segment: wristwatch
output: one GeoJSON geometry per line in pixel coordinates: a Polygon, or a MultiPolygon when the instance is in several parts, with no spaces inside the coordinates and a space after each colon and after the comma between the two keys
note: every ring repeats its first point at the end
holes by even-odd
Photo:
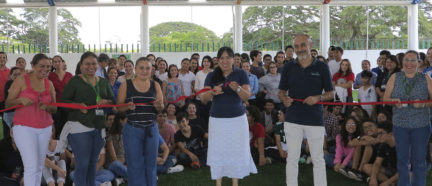
{"type": "Polygon", "coordinates": [[[236,92],[240,92],[241,88],[241,86],[238,86],[236,90],[236,92]]]}

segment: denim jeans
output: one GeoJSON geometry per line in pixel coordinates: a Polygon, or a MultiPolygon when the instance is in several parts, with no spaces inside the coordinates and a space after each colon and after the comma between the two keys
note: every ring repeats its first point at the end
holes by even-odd
{"type": "Polygon", "coordinates": [[[158,134],[159,136],[158,126],[155,122],[152,126],[148,126],[144,128],[126,123],[123,129],[123,140],[126,159],[127,165],[127,171],[128,185],[137,186],[157,186],[157,181],[156,177],[157,175],[157,158],[159,145],[158,142],[158,134]]]}
{"type": "Polygon", "coordinates": [[[127,178],[127,168],[124,164],[119,161],[114,161],[109,165],[108,170],[112,171],[115,175],[116,175],[127,178]]]}
{"type": "Polygon", "coordinates": [[[333,153],[326,153],[328,154],[324,154],[324,158],[326,165],[327,168],[333,169],[334,165],[335,154],[333,153]]]}
{"type": "MultiPolygon", "coordinates": [[[[3,186],[20,186],[20,185],[19,181],[17,181],[13,179],[10,178],[10,174],[8,174],[0,172],[0,185],[3,186]]],[[[17,179],[20,180],[20,179],[21,178],[17,179]]]]}
{"type": "MultiPolygon", "coordinates": [[[[94,186],[100,186],[101,183],[107,182],[111,182],[115,177],[113,173],[109,170],[103,169],[101,169],[97,171],[96,174],[94,186]]],[[[76,171],[75,170],[71,172],[70,175],[69,174],[71,180],[78,186],[75,181],[76,178],[75,173],[76,175],[76,171]]]]}
{"type": "Polygon", "coordinates": [[[4,121],[10,129],[12,127],[14,114],[16,112],[4,112],[3,115],[3,119],[4,121]]]}
{"type": "MultiPolygon", "coordinates": [[[[331,153],[326,153],[328,154],[324,154],[324,159],[326,163],[326,167],[329,168],[333,169],[335,164],[334,165],[335,154],[331,153]]],[[[347,165],[344,167],[352,168],[352,161],[353,163],[352,158],[347,165]]],[[[341,166],[342,164],[343,161],[341,162],[341,166]]],[[[343,160],[344,160],[345,157],[342,159],[343,160]]]]}
{"type": "Polygon", "coordinates": [[[173,159],[177,158],[173,155],[169,155],[166,160],[164,164],[162,165],[157,165],[157,172],[160,173],[167,173],[169,168],[173,166],[174,166],[174,164],[173,159]]]}
{"type": "Polygon", "coordinates": [[[73,153],[75,158],[75,163],[76,161],[74,172],[75,178],[74,183],[78,186],[94,186],[96,182],[96,167],[99,156],[101,150],[104,145],[104,140],[101,135],[101,129],[96,129],[88,132],[76,133],[68,135],[68,140],[72,148],[73,153]]]}
{"type": "MultiPolygon", "coordinates": [[[[194,153],[198,158],[200,163],[200,167],[206,166],[207,164],[207,151],[206,149],[201,149],[191,153],[194,153]]],[[[187,154],[183,152],[177,155],[177,157],[178,163],[183,165],[186,166],[190,166],[192,162],[192,160],[188,154],[187,156],[187,154]]]]}
{"type": "Polygon", "coordinates": [[[398,160],[397,164],[397,168],[399,176],[398,181],[398,185],[409,186],[426,186],[426,178],[427,170],[426,157],[428,145],[428,141],[431,134],[432,127],[428,125],[420,128],[405,128],[401,127],[393,126],[393,130],[396,143],[397,158],[398,160]],[[410,178],[410,171],[409,166],[411,162],[412,169],[413,173],[412,180],[410,178]]]}

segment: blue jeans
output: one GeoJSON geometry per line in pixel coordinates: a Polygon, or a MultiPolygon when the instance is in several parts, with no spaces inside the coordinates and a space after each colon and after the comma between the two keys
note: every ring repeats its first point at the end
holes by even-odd
{"type": "Polygon", "coordinates": [[[87,132],[71,134],[68,135],[68,140],[72,148],[73,153],[75,158],[75,178],[74,183],[78,186],[94,186],[96,181],[96,167],[99,156],[101,150],[104,145],[104,140],[101,136],[101,129],[95,129],[95,130],[87,132]]]}
{"type": "MultiPolygon", "coordinates": [[[[106,182],[110,182],[115,178],[114,174],[110,171],[105,169],[100,169],[100,170],[96,172],[96,180],[94,186],[98,186],[102,183],[106,182]]],[[[75,170],[71,172],[70,175],[69,174],[71,180],[77,185],[75,180],[76,178],[75,173],[76,175],[76,171],[75,170]]]]}
{"type": "MultiPolygon", "coordinates": [[[[206,160],[207,162],[207,151],[206,149],[201,149],[191,153],[194,153],[198,158],[200,163],[200,167],[206,166],[207,165],[206,160]]],[[[177,155],[177,159],[179,164],[181,164],[185,166],[190,166],[192,162],[192,158],[191,160],[190,156],[183,152],[181,152],[181,153],[177,155]]]]}
{"type": "Polygon", "coordinates": [[[157,172],[160,173],[167,173],[169,168],[173,166],[174,166],[174,164],[173,159],[177,158],[173,155],[169,155],[166,160],[164,164],[162,165],[157,165],[157,172]]]}
{"type": "Polygon", "coordinates": [[[124,164],[119,161],[114,161],[109,165],[108,169],[114,173],[115,174],[119,176],[127,178],[127,168],[124,164]]]}
{"type": "Polygon", "coordinates": [[[156,170],[158,150],[159,146],[158,141],[159,130],[158,132],[158,125],[155,123],[151,126],[144,128],[133,126],[129,123],[125,123],[123,130],[123,140],[127,165],[127,172],[128,184],[134,186],[157,186],[157,180],[156,178],[157,174],[156,170]]]}
{"type": "Polygon", "coordinates": [[[432,127],[428,125],[420,128],[405,128],[393,126],[393,130],[396,143],[397,158],[398,160],[397,165],[398,175],[399,173],[398,185],[409,186],[426,186],[426,176],[427,172],[426,158],[428,141],[431,134],[432,127]],[[413,174],[412,181],[410,178],[410,171],[409,167],[410,163],[412,168],[413,174]]]}
{"type": "Polygon", "coordinates": [[[324,158],[325,162],[327,168],[333,169],[334,165],[334,161],[335,155],[334,153],[326,153],[328,154],[324,154],[324,158]]]}
{"type": "Polygon", "coordinates": [[[9,127],[10,128],[12,127],[14,114],[16,112],[4,112],[3,115],[3,119],[5,122],[9,127]]]}
{"type": "MultiPolygon", "coordinates": [[[[326,167],[329,168],[333,169],[334,168],[334,164],[335,154],[331,153],[326,153],[328,154],[324,154],[324,159],[326,163],[326,167]]],[[[351,168],[352,166],[352,160],[350,160],[348,164],[345,167],[351,168]]],[[[345,157],[343,158],[342,159],[341,165],[343,161],[345,157]]]]}

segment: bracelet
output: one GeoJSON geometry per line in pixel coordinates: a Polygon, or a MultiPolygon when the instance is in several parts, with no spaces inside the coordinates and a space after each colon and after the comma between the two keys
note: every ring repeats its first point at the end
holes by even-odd
{"type": "Polygon", "coordinates": [[[242,87],[239,85],[236,90],[237,93],[241,91],[242,87]]]}

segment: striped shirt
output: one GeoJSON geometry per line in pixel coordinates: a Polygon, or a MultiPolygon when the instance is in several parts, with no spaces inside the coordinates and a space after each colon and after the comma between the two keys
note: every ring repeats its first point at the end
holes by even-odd
{"type": "MultiPolygon", "coordinates": [[[[145,105],[137,105],[135,110],[129,110],[125,113],[128,119],[128,123],[135,125],[142,126],[144,127],[153,124],[155,121],[157,112],[153,104],[149,104],[145,105]]],[[[156,100],[156,92],[155,85],[154,81],[150,80],[150,87],[147,92],[139,92],[134,86],[131,80],[126,80],[127,84],[127,92],[126,103],[132,102],[135,103],[148,103],[152,101],[156,100]]]]}

